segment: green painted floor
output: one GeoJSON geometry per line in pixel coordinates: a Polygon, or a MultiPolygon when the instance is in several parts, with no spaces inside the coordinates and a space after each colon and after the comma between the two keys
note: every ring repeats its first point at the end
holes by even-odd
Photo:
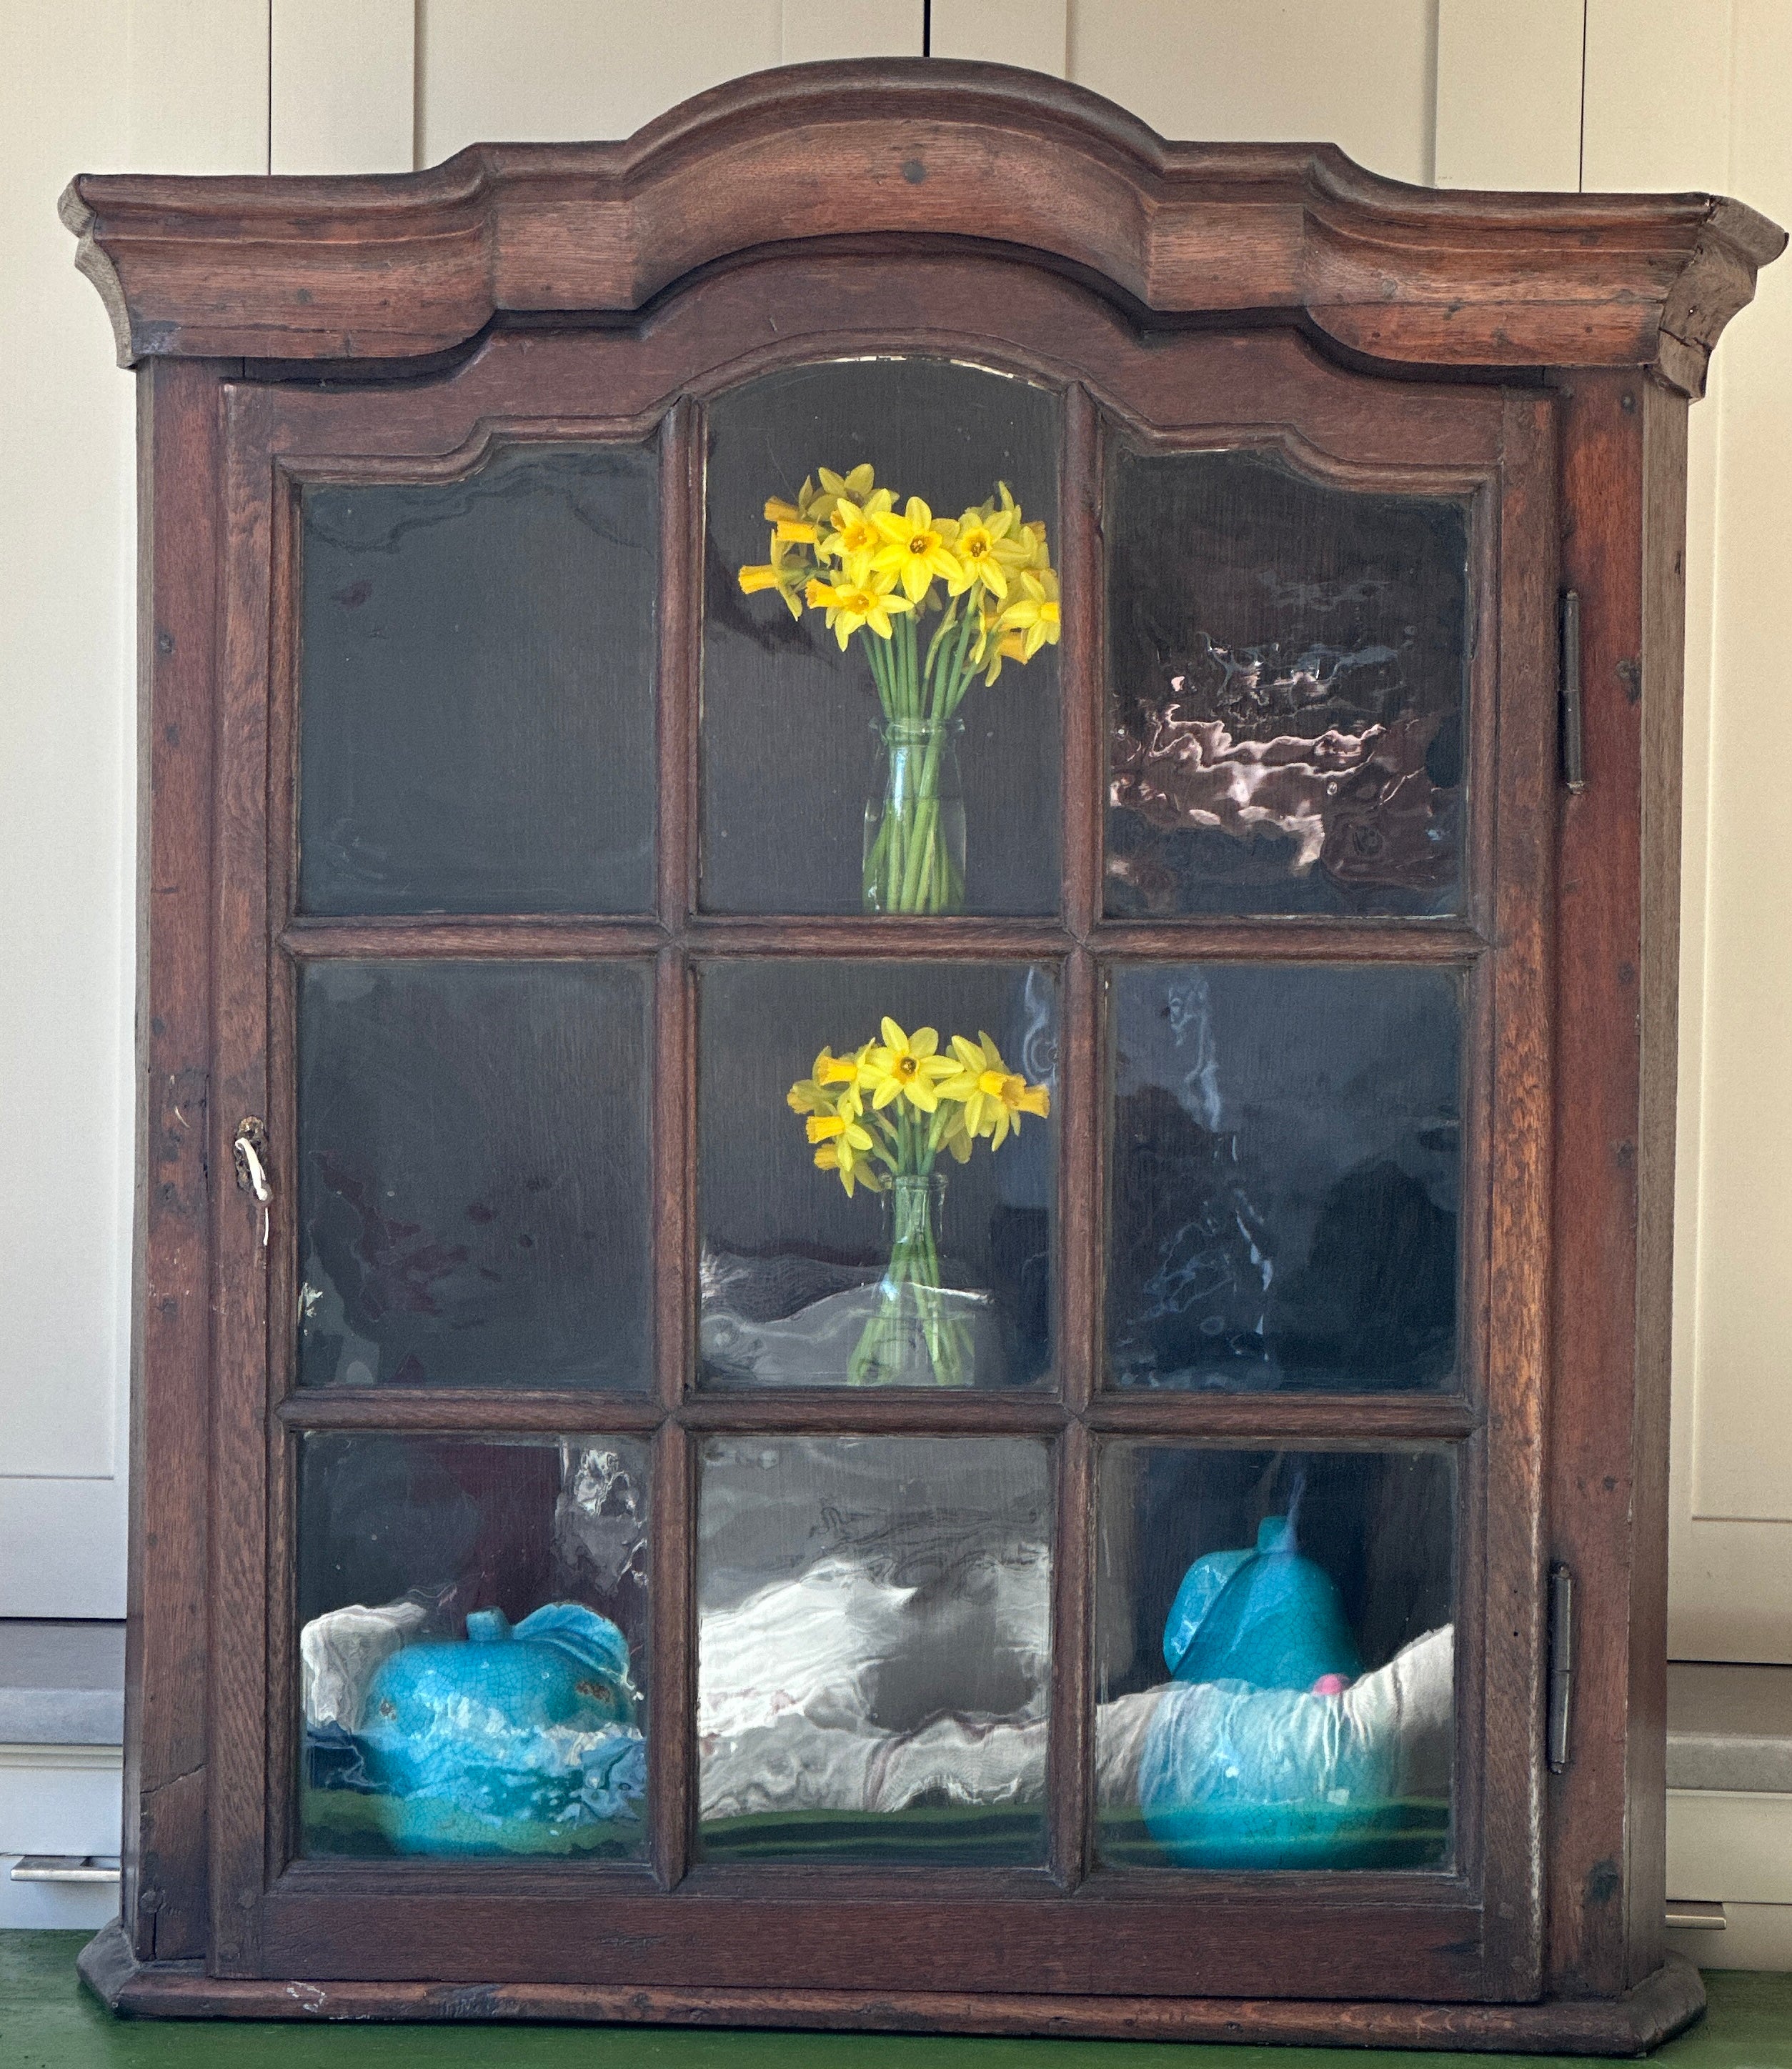
{"type": "MultiPolygon", "coordinates": [[[[1487,2069],[1490,2057],[1462,2054],[1357,2053],[1252,2047],[668,2030],[630,2028],[356,2026],[318,2027],[271,2022],[190,2023],[113,2020],[77,1982],[74,1961],[85,1934],[0,1930],[0,2064],[6,2069],[250,2069],[260,2063],[289,2069],[353,2069],[374,2063],[386,2069],[557,2069],[557,2064],[602,2063],[606,2069],[1161,2069],[1198,2062],[1210,2069],[1371,2069],[1375,2063],[1412,2069],[1487,2069]]],[[[1663,2069],[1792,2069],[1792,1976],[1717,1971],[1706,1973],[1711,2009],[1702,2022],[1652,2058],[1663,2069]]],[[[1538,2069],[1586,2058],[1520,2057],[1538,2069]]]]}

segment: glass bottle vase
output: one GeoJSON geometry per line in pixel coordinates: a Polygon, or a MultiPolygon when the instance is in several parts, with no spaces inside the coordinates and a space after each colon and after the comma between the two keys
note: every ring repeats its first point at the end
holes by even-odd
{"type": "Polygon", "coordinates": [[[974,1297],[944,1283],[938,1242],[946,1183],[943,1176],[898,1176],[891,1179],[885,1203],[889,1260],[874,1292],[873,1308],[847,1368],[851,1384],[913,1386],[969,1386],[974,1381],[974,1297]]]}
{"type": "Polygon", "coordinates": [[[877,746],[873,780],[866,805],[863,856],[863,909],[870,913],[953,913],[964,909],[965,822],[957,748],[962,721],[954,719],[884,720],[873,725],[877,746]]]}

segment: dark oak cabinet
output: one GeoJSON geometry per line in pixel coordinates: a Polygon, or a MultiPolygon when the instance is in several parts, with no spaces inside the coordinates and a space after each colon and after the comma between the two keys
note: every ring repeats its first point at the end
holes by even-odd
{"type": "Polygon", "coordinates": [[[1745,206],[1701,197],[1443,194],[1373,178],[1329,149],[1168,145],[1088,93],[1005,69],[920,62],[791,68],[718,88],[616,145],[484,148],[397,178],[78,178],[63,206],[141,392],[143,822],[138,1272],[125,1912],[84,1959],[108,2002],[140,2014],[634,2020],[1635,2051],[1696,2014],[1697,1976],[1662,1949],[1667,1349],[1685,420],[1712,345],[1784,238],[1745,206]],[[990,668],[925,738],[892,715],[976,629],[990,668]],[[925,862],[888,861],[912,755],[925,862]],[[874,1188],[842,1191],[859,1128],[874,1188]]]}

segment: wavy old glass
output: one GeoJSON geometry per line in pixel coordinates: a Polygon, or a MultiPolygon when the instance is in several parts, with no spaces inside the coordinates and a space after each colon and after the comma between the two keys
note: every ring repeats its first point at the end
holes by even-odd
{"type": "MultiPolygon", "coordinates": [[[[1018,378],[941,359],[888,357],[828,362],[772,374],[719,396],[708,406],[700,765],[700,905],[711,912],[859,913],[867,904],[867,810],[884,811],[889,788],[878,696],[857,635],[843,652],[815,611],[795,622],[776,595],[741,594],[737,570],[767,560],[766,499],[792,499],[823,466],[842,475],[868,462],[878,482],[950,519],[995,496],[1001,482],[1058,544],[1059,405],[1054,395],[1018,378]]],[[[974,914],[1048,915],[1059,906],[1058,777],[1061,758],[1057,655],[1047,647],[1024,666],[1007,664],[995,684],[974,684],[957,714],[964,729],[949,737],[963,798],[962,869],[936,902],[883,896],[876,910],[961,910],[974,914]]],[[[936,614],[919,620],[923,649],[941,621],[936,614]]]]}
{"type": "Polygon", "coordinates": [[[304,1385],[644,1389],[647,1384],[647,1051],[651,971],[642,962],[326,962],[306,965],[300,985],[298,1037],[298,1377],[304,1385]]]}
{"type": "Polygon", "coordinates": [[[697,1500],[699,1853],[708,1859],[1031,1864],[1044,1859],[1046,1750],[1050,1690],[1051,1480],[1047,1445],[1033,1439],[729,1437],[704,1443],[697,1500]]]}
{"type": "Polygon", "coordinates": [[[1463,893],[1464,730],[1470,617],[1467,508],[1459,499],[1363,492],[1310,479],[1280,457],[1256,450],[1149,455],[1116,439],[1107,470],[1108,628],[1110,699],[1105,908],[1113,916],[1167,916],[1181,914],[1423,915],[1459,911],[1463,893]]]}
{"type": "Polygon", "coordinates": [[[1127,1441],[1104,1449],[1099,1486],[1096,1612],[1096,1848],[1106,1867],[1227,1870],[1442,1868],[1450,1863],[1455,1709],[1454,1462],[1444,1450],[1285,1454],[1127,1441]]]}
{"type": "Polygon", "coordinates": [[[1227,1390],[1411,1389],[1447,1385],[1456,1377],[1461,1197],[1461,976],[1448,969],[1401,965],[1206,964],[1121,967],[1111,989],[1112,1091],[1107,1328],[1108,1381],[1117,1385],[1227,1390]]]}
{"type": "Polygon", "coordinates": [[[1052,966],[1015,963],[725,958],[701,964],[699,977],[698,1171],[701,1254],[699,1383],[704,1387],[892,1385],[1017,1386],[1039,1382],[1050,1369],[1056,1119],[1029,1117],[994,1150],[985,1139],[962,1165],[942,1149],[927,1199],[898,1184],[881,1197],[859,1185],[849,1199],[836,1173],[817,1168],[805,1120],[788,1104],[790,1088],[808,1076],[823,1047],[844,1055],[876,1037],[886,1014],[908,1034],[932,1026],[945,1049],[953,1034],[990,1034],[1012,1071],[1050,1086],[1056,1072],[1057,982],[1052,966]],[[931,1350],[924,1341],[912,1361],[872,1355],[892,1260],[929,1215],[940,1282],[931,1350]]]}
{"type": "Polygon", "coordinates": [[[650,447],[503,447],[467,480],[439,484],[316,484],[301,496],[299,908],[308,914],[644,912],[653,902],[654,694],[658,573],[658,459],[650,447]]]}
{"type": "Polygon", "coordinates": [[[648,1520],[647,1450],[639,1440],[590,1435],[542,1439],[312,1434],[300,1441],[297,1556],[301,1851],[313,1855],[638,1858],[644,1851],[648,1520]]]}

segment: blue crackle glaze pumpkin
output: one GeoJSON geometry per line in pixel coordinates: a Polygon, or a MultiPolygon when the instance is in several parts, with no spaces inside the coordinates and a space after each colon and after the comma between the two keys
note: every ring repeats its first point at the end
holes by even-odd
{"type": "Polygon", "coordinates": [[[1216,1551],[1198,1559],[1186,1571],[1164,1628],[1164,1658],[1174,1679],[1153,1715],[1141,1761],[1139,1805],[1153,1840],[1178,1865],[1213,1869],[1376,1865],[1403,1813],[1388,1800],[1393,1777],[1393,1747],[1341,1726],[1336,1693],[1362,1673],[1361,1660],[1331,1577],[1297,1549],[1298,1484],[1288,1514],[1263,1520],[1254,1549],[1216,1551]]]}
{"type": "Polygon", "coordinates": [[[1165,1661],[1177,1680],[1186,1682],[1239,1681],[1259,1687],[1309,1689],[1327,1675],[1353,1681],[1363,1668],[1335,1585],[1322,1568],[1298,1551],[1296,1536],[1298,1495],[1288,1515],[1267,1517],[1259,1526],[1255,1549],[1208,1553],[1188,1569],[1166,1622],[1164,1639],[1165,1661]]]}
{"type": "Polygon", "coordinates": [[[579,1604],[556,1602],[541,1608],[513,1627],[497,1609],[471,1613],[463,1639],[425,1639],[402,1648],[382,1662],[368,1685],[356,1740],[367,1789],[386,1800],[379,1822],[401,1851],[442,1852],[478,1848],[482,1829],[502,1851],[533,1851],[564,1840],[575,1827],[639,1817],[646,1765],[627,1641],[614,1623],[579,1604]]]}

